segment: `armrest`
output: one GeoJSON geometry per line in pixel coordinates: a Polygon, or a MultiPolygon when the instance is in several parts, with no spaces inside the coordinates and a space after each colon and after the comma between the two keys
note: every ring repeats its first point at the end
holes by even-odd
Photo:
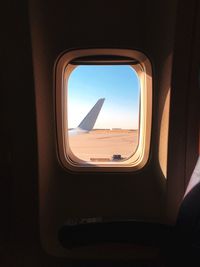
{"type": "Polygon", "coordinates": [[[173,227],[171,226],[155,223],[150,223],[134,221],[120,222],[110,222],[92,223],[73,225],[65,225],[60,229],[58,234],[58,238],[61,244],[65,248],[71,248],[81,246],[96,245],[108,243],[123,243],[143,245],[154,246],[160,246],[165,243],[168,238],[171,234],[173,227]]]}

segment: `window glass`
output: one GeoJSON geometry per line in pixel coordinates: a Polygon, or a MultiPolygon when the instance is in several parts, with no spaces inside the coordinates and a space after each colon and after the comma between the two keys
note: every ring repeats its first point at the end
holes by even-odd
{"type": "Polygon", "coordinates": [[[67,90],[66,96],[67,106],[67,130],[68,142],[66,143],[69,147],[73,155],[79,160],[94,164],[97,162],[120,162],[125,161],[133,155],[137,149],[139,137],[140,113],[140,81],[137,73],[132,66],[128,65],[79,65],[74,68],[69,75],[65,90],[67,90]]]}

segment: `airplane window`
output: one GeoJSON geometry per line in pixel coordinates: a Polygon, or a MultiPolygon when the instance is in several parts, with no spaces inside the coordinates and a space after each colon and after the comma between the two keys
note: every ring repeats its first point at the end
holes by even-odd
{"type": "Polygon", "coordinates": [[[66,86],[68,91],[67,99],[68,99],[67,107],[68,111],[68,135],[69,145],[72,152],[78,159],[91,163],[102,162],[112,162],[125,161],[133,155],[137,148],[138,143],[140,94],[140,82],[136,72],[130,65],[82,65],[76,67],[71,73],[66,86]]]}
{"type": "Polygon", "coordinates": [[[63,55],[58,61],[56,68],[56,108],[57,130],[58,152],[59,158],[63,166],[71,170],[92,171],[98,170],[103,171],[130,171],[139,169],[144,166],[148,159],[150,146],[152,103],[152,75],[150,62],[145,55],[140,52],[132,50],[108,49],[88,49],[84,50],[74,50],[63,55]]]}

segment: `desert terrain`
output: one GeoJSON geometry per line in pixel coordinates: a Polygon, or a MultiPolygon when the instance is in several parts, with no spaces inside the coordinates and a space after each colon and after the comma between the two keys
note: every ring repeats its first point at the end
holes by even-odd
{"type": "Polygon", "coordinates": [[[113,160],[113,155],[120,155],[121,159],[122,160],[129,158],[135,151],[137,147],[138,143],[138,130],[130,130],[116,129],[114,130],[93,130],[86,134],[70,136],[69,139],[69,145],[73,154],[77,156],[80,159],[86,161],[109,161],[113,160]]]}

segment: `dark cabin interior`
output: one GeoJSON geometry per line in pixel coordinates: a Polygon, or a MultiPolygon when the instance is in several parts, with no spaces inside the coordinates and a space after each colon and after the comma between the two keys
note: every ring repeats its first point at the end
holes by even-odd
{"type": "Polygon", "coordinates": [[[41,1],[37,0],[23,1],[8,0],[1,3],[1,51],[1,100],[0,198],[1,219],[0,224],[0,266],[94,266],[180,266],[199,266],[200,240],[200,193],[198,184],[184,197],[186,190],[200,153],[199,121],[200,85],[200,4],[199,0],[137,1],[93,1],[89,0],[81,1],[55,0],[41,1]],[[60,164],[57,155],[55,109],[55,62],[64,51],[93,48],[113,48],[138,50],[147,55],[152,65],[153,96],[150,153],[148,163],[138,172],[73,172],[65,170],[60,164]],[[94,217],[103,216],[109,218],[110,222],[67,227],[64,222],[69,217],[94,217]],[[123,218],[123,222],[117,222],[112,218],[123,218]]]}

